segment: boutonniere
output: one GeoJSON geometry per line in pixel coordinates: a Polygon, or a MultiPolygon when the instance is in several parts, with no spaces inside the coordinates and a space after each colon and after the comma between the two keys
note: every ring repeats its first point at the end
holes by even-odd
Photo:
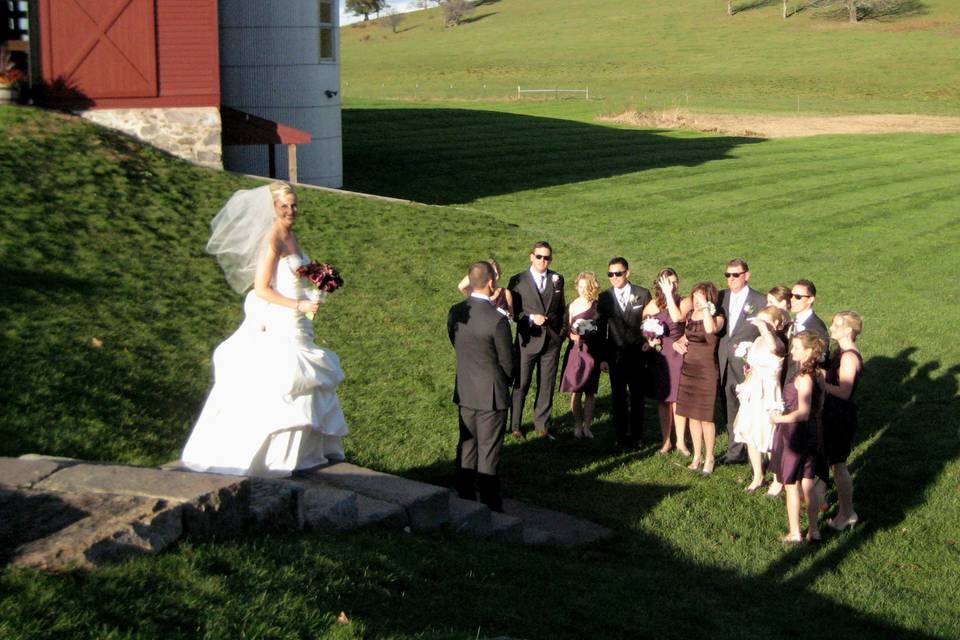
{"type": "Polygon", "coordinates": [[[557,274],[553,274],[552,277],[552,281],[555,283],[559,282],[559,275],[557,274]]]}
{"type": "Polygon", "coordinates": [[[747,315],[751,315],[755,312],[755,308],[751,305],[748,303],[744,305],[744,311],[747,315]]]}
{"type": "Polygon", "coordinates": [[[631,295],[628,302],[633,303],[637,302],[637,296],[632,294],[631,295]]]}

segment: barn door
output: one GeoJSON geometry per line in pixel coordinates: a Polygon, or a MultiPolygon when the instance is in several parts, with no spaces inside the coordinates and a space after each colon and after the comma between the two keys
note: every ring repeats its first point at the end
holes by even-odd
{"type": "Polygon", "coordinates": [[[155,0],[42,0],[41,12],[44,79],[60,94],[94,99],[102,98],[152,97],[158,95],[155,0]]]}

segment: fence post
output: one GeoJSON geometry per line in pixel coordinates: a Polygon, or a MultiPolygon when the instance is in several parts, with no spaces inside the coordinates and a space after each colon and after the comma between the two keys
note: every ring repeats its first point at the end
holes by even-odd
{"type": "Polygon", "coordinates": [[[589,87],[586,87],[586,92],[585,90],[586,96],[585,98],[588,102],[589,100],[589,87]]]}
{"type": "Polygon", "coordinates": [[[521,94],[521,89],[519,85],[517,87],[517,98],[519,101],[521,94]]]}

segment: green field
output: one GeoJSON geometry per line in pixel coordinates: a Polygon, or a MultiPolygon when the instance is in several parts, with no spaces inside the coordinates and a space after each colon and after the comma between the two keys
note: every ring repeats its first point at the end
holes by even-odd
{"type": "MultiPolygon", "coordinates": [[[[656,443],[635,455],[611,455],[608,387],[601,387],[595,442],[574,441],[563,395],[556,404],[558,442],[511,442],[505,447],[503,472],[506,494],[587,517],[616,529],[616,540],[573,552],[508,547],[447,536],[373,532],[336,536],[308,534],[215,543],[183,542],[170,552],[88,574],[45,575],[21,570],[0,573],[0,638],[127,637],[584,637],[791,637],[803,632],[832,637],[956,638],[960,633],[958,576],[960,356],[954,330],[960,305],[954,256],[960,237],[960,136],[835,136],[774,141],[600,126],[547,103],[486,110],[351,100],[344,114],[346,187],[425,202],[411,206],[303,190],[298,230],[306,250],[341,267],[348,286],[325,306],[316,323],[320,343],[339,352],[348,377],[340,394],[351,428],[347,455],[357,463],[442,484],[451,483],[456,430],[452,403],[453,355],[443,330],[446,309],[458,299],[455,284],[471,260],[494,255],[509,273],[523,269],[531,241],[545,237],[554,244],[559,272],[602,271],[610,254],[625,254],[643,285],[666,263],[678,269],[684,290],[700,279],[719,280],[728,257],[745,255],[760,288],[806,276],[818,283],[821,316],[846,307],[864,313],[866,373],[860,391],[862,432],[851,462],[863,525],[813,548],[786,549],[776,543],[786,524],[782,505],[741,493],[749,470],[722,468],[708,480],[685,471],[682,458],[655,456],[656,443]],[[352,624],[333,623],[344,610],[352,624]]],[[[193,167],[78,120],[23,108],[0,108],[0,360],[0,456],[32,452],[153,465],[177,457],[209,386],[211,350],[240,322],[241,304],[203,249],[209,220],[233,190],[251,181],[193,167]]],[[[652,441],[657,430],[651,410],[646,428],[652,441]]]]}
{"type": "Polygon", "coordinates": [[[629,105],[641,110],[685,109],[706,112],[851,113],[921,113],[960,116],[960,4],[955,0],[900,1],[903,11],[852,25],[838,19],[834,9],[815,8],[828,3],[790,0],[790,7],[804,10],[783,21],[778,0],[740,0],[733,4],[742,10],[729,17],[723,0],[480,0],[470,23],[444,29],[438,9],[407,14],[397,33],[371,22],[342,28],[343,95],[369,99],[503,99],[515,96],[517,87],[590,89],[592,101],[582,107],[593,113],[617,113],[629,105]]]}

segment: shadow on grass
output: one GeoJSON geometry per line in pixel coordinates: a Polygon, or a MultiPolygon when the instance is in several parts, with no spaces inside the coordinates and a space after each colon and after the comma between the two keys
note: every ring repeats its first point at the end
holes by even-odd
{"type": "MultiPolygon", "coordinates": [[[[594,587],[590,593],[591,621],[570,628],[568,638],[585,632],[606,637],[652,636],[742,638],[742,604],[763,595],[764,606],[751,610],[751,632],[778,638],[794,634],[794,622],[781,614],[785,611],[803,611],[805,619],[829,621],[832,636],[931,638],[944,631],[925,633],[909,629],[817,593],[815,583],[871,541],[879,533],[902,528],[910,513],[923,505],[930,488],[935,485],[948,464],[960,455],[960,435],[956,430],[959,364],[943,371],[939,361],[916,363],[912,347],[892,356],[876,356],[868,360],[858,394],[861,419],[860,445],[851,461],[860,526],[852,532],[836,533],[824,527],[825,544],[787,549],[761,573],[750,575],[707,565],[679,553],[662,538],[630,527],[667,498],[690,487],[660,483],[627,483],[605,480],[611,471],[639,457],[653,457],[657,442],[640,453],[612,456],[603,435],[610,431],[600,422],[596,441],[570,445],[533,438],[504,449],[503,470],[507,495],[569,511],[564,502],[592,511],[595,519],[620,531],[615,542],[560,554],[563,562],[554,560],[555,572],[541,581],[528,569],[540,559],[524,558],[526,589],[544,596],[553,611],[577,610],[581,594],[559,591],[552,585],[569,580],[594,587]],[[693,622],[671,614],[680,593],[697,592],[707,605],[710,615],[693,622]],[[642,621],[617,609],[616,594],[630,593],[644,612],[642,621]],[[586,496],[598,507],[582,502],[586,496]]],[[[452,485],[454,464],[409,470],[407,475],[452,485]]],[[[513,606],[509,599],[501,604],[505,619],[520,618],[530,604],[513,606]]],[[[656,413],[647,411],[647,439],[656,438],[656,413]]],[[[597,415],[609,414],[609,395],[598,397],[597,415]]],[[[366,619],[375,629],[388,622],[366,619]]],[[[563,417],[554,427],[567,426],[563,417]]]]}
{"type": "MultiPolygon", "coordinates": [[[[858,390],[860,411],[860,431],[856,441],[868,442],[849,463],[854,482],[854,504],[861,521],[852,532],[841,534],[842,542],[821,554],[811,566],[795,575],[790,581],[809,586],[822,574],[835,570],[839,562],[865,545],[878,533],[902,527],[909,514],[924,505],[928,489],[934,485],[946,466],[960,455],[960,440],[956,420],[960,406],[957,395],[960,365],[954,365],[934,378],[933,372],[941,369],[941,362],[931,361],[918,365],[911,359],[917,349],[908,347],[893,357],[875,356],[865,363],[863,380],[858,390]]],[[[799,557],[792,554],[768,569],[770,574],[781,574],[799,557]]],[[[825,536],[834,532],[824,527],[825,536]]]]}
{"type": "Polygon", "coordinates": [[[486,13],[468,17],[460,21],[461,26],[462,25],[475,23],[492,16],[497,15],[498,12],[490,12],[486,13]]]}
{"type": "Polygon", "coordinates": [[[460,204],[491,196],[610,177],[672,166],[696,166],[710,161],[729,157],[730,151],[740,145],[762,143],[762,139],[733,137],[674,137],[654,131],[616,128],[558,119],[467,109],[408,108],[400,109],[343,109],[345,189],[409,199],[430,204],[460,204]]]}
{"type": "Polygon", "coordinates": [[[779,0],[752,0],[739,4],[733,4],[732,9],[734,14],[735,14],[768,6],[775,4],[779,0]]]}
{"type": "MultiPolygon", "coordinates": [[[[870,3],[861,3],[856,9],[858,22],[872,20],[880,22],[894,21],[903,18],[921,16],[930,13],[927,4],[919,0],[875,0],[870,3]]],[[[849,21],[849,11],[844,2],[844,6],[832,6],[816,13],[816,16],[828,20],[849,21]]]]}

